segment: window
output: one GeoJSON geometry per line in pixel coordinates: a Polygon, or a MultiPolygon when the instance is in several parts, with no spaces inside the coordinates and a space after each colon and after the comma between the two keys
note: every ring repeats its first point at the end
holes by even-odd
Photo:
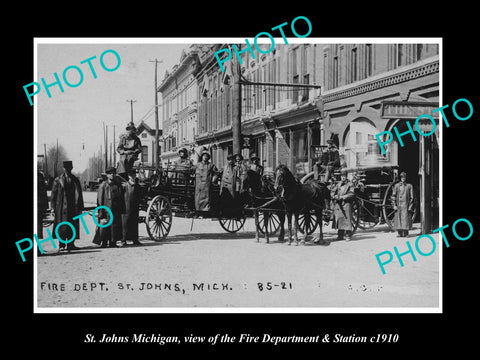
{"type": "Polygon", "coordinates": [[[397,67],[404,65],[404,58],[403,50],[404,52],[403,46],[402,44],[398,44],[397,47],[397,67]]]}
{"type": "Polygon", "coordinates": [[[142,139],[143,138],[147,138],[147,132],[146,134],[145,132],[141,134],[142,139]]]}
{"type": "Polygon", "coordinates": [[[353,82],[357,81],[357,49],[356,47],[351,50],[351,61],[350,66],[351,82],[353,82]]]}
{"type": "Polygon", "coordinates": [[[144,163],[148,162],[148,146],[142,146],[142,152],[141,161],[144,163]]]}
{"type": "Polygon", "coordinates": [[[418,61],[422,59],[423,53],[423,45],[421,44],[417,44],[416,47],[416,60],[418,61]]]}
{"type": "Polygon", "coordinates": [[[333,80],[332,87],[334,88],[338,86],[339,80],[339,69],[338,56],[335,56],[333,59],[333,80]]]}
{"type": "Polygon", "coordinates": [[[366,44],[365,47],[365,70],[364,77],[368,77],[372,75],[373,66],[372,59],[372,45],[370,44],[366,44]]]}

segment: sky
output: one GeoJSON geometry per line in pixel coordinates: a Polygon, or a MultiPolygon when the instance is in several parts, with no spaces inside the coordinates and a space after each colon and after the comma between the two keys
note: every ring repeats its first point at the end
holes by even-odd
{"type": "MultiPolygon", "coordinates": [[[[129,43],[109,42],[107,38],[104,43],[73,43],[75,39],[54,39],[55,42],[61,41],[65,43],[43,43],[52,40],[43,39],[37,45],[37,67],[36,78],[32,80],[41,84],[42,77],[48,85],[55,82],[54,72],[57,73],[64,89],[63,94],[57,85],[50,87],[51,99],[42,85],[41,92],[33,97],[36,109],[37,154],[44,154],[44,143],[49,148],[55,146],[57,140],[65,149],[74,166],[74,172],[80,173],[87,167],[89,158],[99,150],[104,141],[103,134],[103,123],[109,127],[108,133],[109,143],[113,138],[113,128],[115,124],[116,142],[131,118],[131,104],[126,100],[136,100],[133,104],[133,119],[136,124],[149,112],[145,120],[148,125],[155,127],[154,111],[149,111],[154,107],[155,97],[155,63],[148,61],[156,58],[164,63],[158,63],[158,85],[162,81],[166,70],[171,71],[174,65],[178,64],[182,50],[189,47],[189,43],[179,43],[183,40],[179,38],[177,43],[172,43],[172,39],[166,39],[164,43],[129,43]],[[104,70],[100,63],[100,55],[105,51],[111,49],[118,53],[121,60],[120,66],[116,70],[109,72],[104,70]],[[72,65],[79,66],[83,75],[83,80],[78,87],[68,87],[62,77],[65,68],[72,65]],[[80,62],[93,56],[97,57],[91,61],[97,76],[95,80],[87,63],[81,64],[80,62]]],[[[80,83],[80,76],[74,68],[66,72],[67,79],[71,84],[80,83]]],[[[107,68],[114,68],[117,63],[114,53],[105,53],[104,63],[107,68]]],[[[159,112],[159,120],[161,129],[161,112],[159,112]]],[[[136,39],[125,39],[130,42],[136,39]]],[[[159,104],[162,97],[159,93],[159,104]]]]}

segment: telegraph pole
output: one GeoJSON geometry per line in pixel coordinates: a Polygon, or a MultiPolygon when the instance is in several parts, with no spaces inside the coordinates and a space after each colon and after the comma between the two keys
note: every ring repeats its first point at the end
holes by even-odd
{"type": "Polygon", "coordinates": [[[131,122],[133,122],[133,103],[137,101],[135,100],[127,100],[127,102],[130,102],[131,106],[131,122]]]}
{"type": "Polygon", "coordinates": [[[241,93],[240,74],[241,76],[240,64],[236,56],[232,58],[231,63],[233,80],[232,109],[233,114],[232,121],[232,136],[233,154],[241,154],[241,93]]]}
{"type": "Polygon", "coordinates": [[[116,134],[115,136],[115,131],[116,125],[113,125],[113,166],[117,167],[116,166],[116,148],[115,138],[116,134]]]}
{"type": "Polygon", "coordinates": [[[44,144],[44,160],[45,158],[44,168],[45,176],[48,177],[49,177],[48,170],[47,155],[46,148],[46,144],[44,144]]]}
{"type": "Polygon", "coordinates": [[[159,144],[159,129],[158,108],[158,101],[157,80],[157,67],[158,63],[162,63],[164,62],[160,60],[160,61],[155,58],[154,60],[149,60],[149,62],[155,62],[155,135],[154,156],[155,167],[158,171],[159,165],[159,156],[158,152],[159,144]]]}

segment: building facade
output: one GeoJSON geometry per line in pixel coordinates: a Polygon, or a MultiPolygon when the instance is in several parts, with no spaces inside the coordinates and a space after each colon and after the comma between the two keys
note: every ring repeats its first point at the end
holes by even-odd
{"type": "MultiPolygon", "coordinates": [[[[136,133],[139,138],[140,138],[142,146],[142,152],[140,156],[139,155],[139,159],[144,165],[155,166],[155,155],[154,151],[155,143],[155,129],[151,127],[142,120],[136,127],[137,128],[136,133]]],[[[162,134],[161,128],[159,131],[159,138],[162,134]]],[[[160,154],[160,150],[158,153],[160,154]]]]}
{"type": "MultiPolygon", "coordinates": [[[[266,172],[271,172],[280,164],[286,164],[299,179],[311,171],[315,160],[312,146],[325,145],[328,138],[334,140],[347,167],[356,168],[369,165],[373,158],[379,164],[395,166],[409,174],[409,181],[414,185],[419,199],[420,217],[424,232],[428,232],[438,221],[439,155],[439,138],[438,127],[433,135],[426,137],[416,133],[417,142],[408,135],[403,136],[404,147],[395,139],[388,147],[385,155],[380,156],[375,135],[383,131],[392,131],[394,126],[401,133],[407,130],[406,121],[414,124],[416,118],[439,106],[439,47],[437,43],[414,44],[318,44],[305,44],[276,44],[274,49],[267,54],[245,51],[241,53],[240,71],[244,82],[241,87],[241,129],[243,140],[242,154],[247,158],[253,151],[259,156],[266,172]],[[287,84],[306,84],[310,87],[292,87],[287,84]]],[[[219,168],[225,164],[227,155],[232,152],[233,86],[231,71],[222,72],[214,54],[218,50],[227,48],[229,44],[196,44],[194,47],[198,66],[192,75],[197,85],[195,148],[208,147],[213,161],[219,168]]],[[[164,103],[164,130],[176,143],[168,148],[173,149],[180,139],[178,115],[182,109],[164,103]]],[[[174,99],[178,91],[169,75],[161,86],[165,99],[174,99]]],[[[180,73],[177,68],[172,74],[180,73]]]]}
{"type": "MultiPolygon", "coordinates": [[[[439,106],[439,51],[438,44],[330,44],[323,47],[324,69],[324,88],[322,95],[324,114],[322,125],[325,135],[321,141],[332,136],[337,139],[341,155],[349,168],[368,166],[372,153],[379,154],[379,148],[375,135],[384,131],[392,131],[395,126],[400,134],[408,130],[406,121],[413,125],[417,117],[423,114],[432,114],[432,110],[439,106]]],[[[385,156],[376,155],[376,164],[399,166],[397,170],[408,172],[408,181],[412,183],[419,199],[420,219],[425,233],[433,229],[438,222],[439,156],[439,134],[436,126],[436,132],[428,137],[421,136],[414,127],[415,142],[410,134],[402,136],[403,146],[396,139],[387,147],[385,156]]]]}
{"type": "Polygon", "coordinates": [[[197,110],[198,88],[195,74],[198,70],[198,58],[196,49],[196,45],[191,45],[188,50],[183,51],[179,60],[179,64],[174,66],[171,72],[166,72],[163,80],[157,89],[162,94],[161,106],[163,134],[160,140],[162,149],[161,160],[162,165],[166,166],[178,159],[178,150],[183,147],[190,149],[193,148],[197,131],[197,110]]]}

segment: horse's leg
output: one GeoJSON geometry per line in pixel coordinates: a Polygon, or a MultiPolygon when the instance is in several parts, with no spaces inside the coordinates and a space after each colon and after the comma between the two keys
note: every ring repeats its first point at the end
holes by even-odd
{"type": "Polygon", "coordinates": [[[319,225],[319,236],[317,242],[321,244],[323,243],[323,228],[322,230],[323,224],[323,209],[319,209],[321,210],[317,210],[317,217],[319,225]]]}
{"type": "MultiPolygon", "coordinates": [[[[295,212],[294,215],[294,238],[297,246],[299,244],[298,235],[298,219],[299,215],[298,212],[295,212]]],[[[301,244],[302,242],[302,246],[305,242],[305,238],[303,238],[301,244]]],[[[306,235],[305,236],[306,238],[306,235]]]]}
{"type": "Polygon", "coordinates": [[[288,224],[288,236],[289,240],[288,241],[288,245],[291,245],[292,239],[292,216],[291,212],[287,210],[287,215],[286,213],[288,224]]]}
{"type": "Polygon", "coordinates": [[[259,235],[258,224],[259,226],[258,217],[258,211],[256,210],[254,210],[255,224],[255,236],[256,242],[259,242],[259,235]]]}
{"type": "Polygon", "coordinates": [[[284,242],[285,231],[284,227],[285,219],[285,212],[279,210],[278,215],[280,223],[280,230],[278,238],[279,243],[280,242],[284,242]]]}

